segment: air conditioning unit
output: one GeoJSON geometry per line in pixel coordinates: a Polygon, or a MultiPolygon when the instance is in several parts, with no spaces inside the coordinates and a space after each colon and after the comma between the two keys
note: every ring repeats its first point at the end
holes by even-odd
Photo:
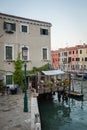
{"type": "Polygon", "coordinates": [[[6,33],[13,33],[15,32],[11,29],[6,29],[6,33]]]}
{"type": "Polygon", "coordinates": [[[13,33],[15,31],[13,30],[12,29],[11,24],[7,24],[6,32],[9,33],[13,33]]]}

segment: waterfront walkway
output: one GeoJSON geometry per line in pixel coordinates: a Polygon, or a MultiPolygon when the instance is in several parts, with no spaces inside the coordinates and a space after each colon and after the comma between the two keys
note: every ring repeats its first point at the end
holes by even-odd
{"type": "Polygon", "coordinates": [[[0,94],[0,130],[31,130],[31,93],[29,92],[27,93],[28,97],[28,110],[29,108],[28,112],[25,112],[23,111],[24,107],[24,95],[23,93],[12,95],[5,95],[1,96],[0,94]]]}

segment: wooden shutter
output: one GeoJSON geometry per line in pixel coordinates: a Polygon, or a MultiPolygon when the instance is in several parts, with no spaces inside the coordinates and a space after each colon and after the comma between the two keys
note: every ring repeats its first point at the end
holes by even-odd
{"type": "Polygon", "coordinates": [[[12,30],[15,31],[16,31],[16,24],[14,22],[11,26],[12,30]]]}
{"type": "Polygon", "coordinates": [[[12,47],[8,46],[6,46],[6,59],[8,60],[12,60],[12,47]]]}
{"type": "Polygon", "coordinates": [[[4,22],[3,27],[3,29],[7,29],[7,22],[4,22]]]}

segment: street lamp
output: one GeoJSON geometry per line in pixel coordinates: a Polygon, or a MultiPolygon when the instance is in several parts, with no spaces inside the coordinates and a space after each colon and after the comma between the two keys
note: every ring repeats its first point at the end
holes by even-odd
{"type": "Polygon", "coordinates": [[[27,68],[26,64],[27,56],[28,48],[27,47],[23,47],[22,50],[22,54],[24,62],[25,60],[24,67],[24,112],[28,112],[28,102],[27,93],[26,88],[27,90],[26,85],[26,66],[27,68]]]}

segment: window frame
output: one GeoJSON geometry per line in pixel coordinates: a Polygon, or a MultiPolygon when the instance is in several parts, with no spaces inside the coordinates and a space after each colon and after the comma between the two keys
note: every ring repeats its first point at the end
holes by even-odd
{"type": "Polygon", "coordinates": [[[84,60],[87,61],[87,57],[86,56],[84,60]]]}
{"type": "Polygon", "coordinates": [[[12,84],[13,82],[13,75],[11,74],[7,75],[6,76],[6,85],[12,84]],[[9,78],[9,82],[7,78],[7,76],[9,78]]]}
{"type": "Polygon", "coordinates": [[[42,60],[48,60],[48,52],[48,48],[46,47],[42,47],[42,51],[41,55],[42,53],[42,60]],[[46,56],[47,58],[44,58],[43,54],[44,56],[43,52],[44,54],[43,50],[44,51],[43,49],[46,49],[47,51],[46,52],[46,56]]]}
{"type": "Polygon", "coordinates": [[[27,56],[27,60],[25,61],[29,61],[30,57],[29,56],[29,46],[23,45],[25,46],[21,46],[20,48],[20,52],[21,56],[20,56],[22,61],[24,61],[22,53],[22,48],[26,47],[28,49],[27,56]]]}
{"type": "Polygon", "coordinates": [[[16,31],[16,23],[7,21],[4,21],[3,25],[3,29],[7,32],[10,33],[14,33],[12,32],[16,31]]]}
{"type": "Polygon", "coordinates": [[[80,58],[78,57],[77,56],[76,61],[80,61],[80,58]]]}
{"type": "Polygon", "coordinates": [[[49,34],[49,30],[46,28],[40,28],[40,35],[43,35],[48,36],[49,34]]]}
{"type": "Polygon", "coordinates": [[[82,54],[82,50],[80,50],[79,53],[82,54]]]}
{"type": "Polygon", "coordinates": [[[14,59],[14,46],[12,45],[6,44],[4,48],[4,60],[9,61],[13,61],[14,59]],[[12,55],[11,53],[12,59],[8,58],[7,60],[6,51],[6,47],[11,47],[12,49],[12,55]]]}
{"type": "Polygon", "coordinates": [[[20,24],[20,32],[23,33],[29,33],[29,25],[27,24],[20,24]],[[26,26],[27,28],[27,32],[23,31],[22,30],[22,26],[26,26]]]}

